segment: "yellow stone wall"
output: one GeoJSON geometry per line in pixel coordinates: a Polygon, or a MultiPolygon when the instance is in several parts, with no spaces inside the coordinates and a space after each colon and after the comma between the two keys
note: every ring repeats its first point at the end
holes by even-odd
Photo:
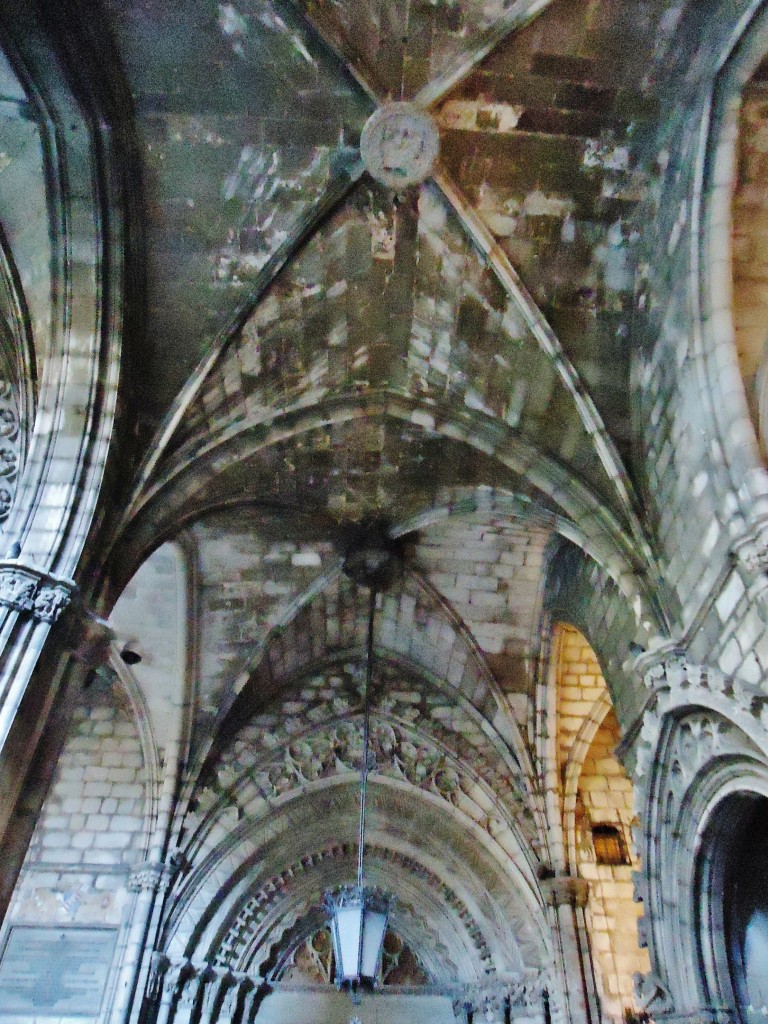
{"type": "Polygon", "coordinates": [[[768,334],[766,326],[768,314],[768,192],[765,185],[768,168],[768,84],[752,82],[744,91],[741,114],[738,159],[738,178],[732,208],[733,256],[733,309],[736,344],[742,376],[755,425],[760,436],[755,387],[755,378],[764,356],[768,334]]]}
{"type": "MultiPolygon", "coordinates": [[[[590,882],[588,917],[590,935],[605,1014],[620,1021],[625,1008],[635,1008],[633,974],[650,970],[647,951],[638,946],[637,919],[642,913],[642,905],[634,902],[631,871],[640,867],[631,847],[631,826],[633,818],[632,784],[613,752],[621,737],[614,713],[610,709],[592,738],[578,774],[578,791],[575,816],[577,873],[590,882]],[[591,834],[591,824],[615,824],[622,832],[633,860],[629,865],[597,865],[591,834]]],[[[561,628],[558,698],[558,752],[561,786],[569,769],[581,756],[576,739],[596,702],[606,698],[606,685],[593,651],[582,635],[569,625],[561,628]]]]}

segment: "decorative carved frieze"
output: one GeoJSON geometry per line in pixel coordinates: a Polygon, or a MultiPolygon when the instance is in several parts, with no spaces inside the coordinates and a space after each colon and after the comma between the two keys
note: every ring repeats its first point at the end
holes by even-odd
{"type": "Polygon", "coordinates": [[[648,698],[642,713],[628,728],[615,753],[628,766],[636,781],[635,793],[636,809],[640,809],[644,781],[651,774],[663,722],[670,713],[680,714],[685,708],[704,705],[741,727],[752,725],[768,730],[768,698],[763,690],[735,677],[726,676],[718,669],[689,662],[683,649],[670,646],[666,650],[644,655],[637,660],[636,667],[648,691],[648,698]]]}
{"type": "MultiPolygon", "coordinates": [[[[216,964],[222,969],[230,959],[239,959],[241,951],[252,935],[256,925],[268,916],[268,912],[288,886],[295,884],[296,877],[311,870],[328,858],[349,858],[355,855],[355,848],[348,844],[337,844],[308,855],[291,865],[279,875],[273,876],[245,903],[226,935],[222,938],[216,964]]],[[[425,867],[404,854],[375,847],[366,847],[366,852],[369,857],[381,856],[399,865],[407,872],[415,874],[435,889],[435,898],[453,909],[467,930],[468,936],[477,951],[479,960],[487,970],[494,970],[492,954],[480,927],[469,909],[450,887],[425,867]]],[[[444,955],[447,960],[449,951],[445,950],[444,955]]]]}
{"type": "Polygon", "coordinates": [[[77,589],[73,581],[66,579],[59,579],[39,569],[13,561],[2,561],[0,565],[0,604],[20,612],[29,613],[36,621],[50,623],[56,622],[66,607],[72,602],[77,589]]]}
{"type": "Polygon", "coordinates": [[[490,978],[482,983],[466,985],[457,1001],[462,1007],[490,1024],[505,1020],[505,1009],[516,1010],[542,1011],[544,996],[549,987],[545,972],[528,971],[511,978],[490,978]]]}

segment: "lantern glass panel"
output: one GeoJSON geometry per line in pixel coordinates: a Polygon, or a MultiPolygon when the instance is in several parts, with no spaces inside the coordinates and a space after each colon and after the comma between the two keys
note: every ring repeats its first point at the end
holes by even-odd
{"type": "Polygon", "coordinates": [[[354,904],[341,907],[337,907],[335,914],[336,920],[336,931],[338,939],[336,952],[338,963],[337,971],[341,980],[356,979],[359,975],[360,932],[362,926],[363,908],[361,904],[354,904]]]}
{"type": "Polygon", "coordinates": [[[363,978],[370,979],[375,982],[377,978],[380,958],[387,922],[387,914],[366,909],[363,926],[363,937],[360,973],[363,978]]]}

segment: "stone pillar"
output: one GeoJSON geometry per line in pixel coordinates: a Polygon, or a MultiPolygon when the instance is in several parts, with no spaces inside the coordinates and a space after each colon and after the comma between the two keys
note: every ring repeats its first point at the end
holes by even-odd
{"type": "Polygon", "coordinates": [[[219,1017],[218,1012],[222,1004],[226,987],[231,984],[231,977],[225,972],[218,971],[209,965],[201,974],[203,989],[199,1018],[199,1024],[217,1024],[219,1017]]]}
{"type": "Polygon", "coordinates": [[[207,979],[205,973],[193,967],[191,973],[182,981],[180,994],[172,1019],[173,1024],[192,1024],[197,1007],[200,1000],[202,988],[207,979]]]}
{"type": "Polygon", "coordinates": [[[173,1008],[173,1003],[179,987],[183,982],[183,977],[189,966],[187,963],[169,965],[167,961],[160,961],[161,980],[160,997],[154,1024],[169,1024],[173,1008]]]}
{"type": "Polygon", "coordinates": [[[102,623],[85,611],[74,583],[16,559],[0,559],[0,852],[4,868],[0,882],[0,920],[6,910],[38,815],[54,772],[80,690],[92,666],[76,649],[80,640],[103,629],[102,623]]]}
{"type": "Polygon", "coordinates": [[[262,1000],[269,990],[268,986],[263,984],[258,986],[254,985],[246,991],[246,994],[243,1000],[242,1010],[238,1024],[252,1024],[256,1019],[260,1005],[262,1000]]]}
{"type": "Polygon", "coordinates": [[[550,910],[562,987],[565,1019],[569,1024],[600,1024],[601,1014],[591,949],[586,924],[585,911],[589,890],[588,881],[570,876],[558,876],[541,881],[541,887],[545,900],[550,910]]]}
{"type": "Polygon", "coordinates": [[[214,1024],[239,1024],[240,1018],[239,1012],[245,991],[245,980],[228,974],[225,979],[227,986],[219,1013],[214,1024]]]}

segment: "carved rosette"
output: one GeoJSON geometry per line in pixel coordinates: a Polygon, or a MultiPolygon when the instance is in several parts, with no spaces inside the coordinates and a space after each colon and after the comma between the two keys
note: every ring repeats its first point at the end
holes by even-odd
{"type": "Polygon", "coordinates": [[[58,579],[40,570],[14,562],[0,562],[0,605],[31,614],[35,620],[51,624],[57,621],[63,611],[72,601],[77,586],[70,580],[58,579]]]}

